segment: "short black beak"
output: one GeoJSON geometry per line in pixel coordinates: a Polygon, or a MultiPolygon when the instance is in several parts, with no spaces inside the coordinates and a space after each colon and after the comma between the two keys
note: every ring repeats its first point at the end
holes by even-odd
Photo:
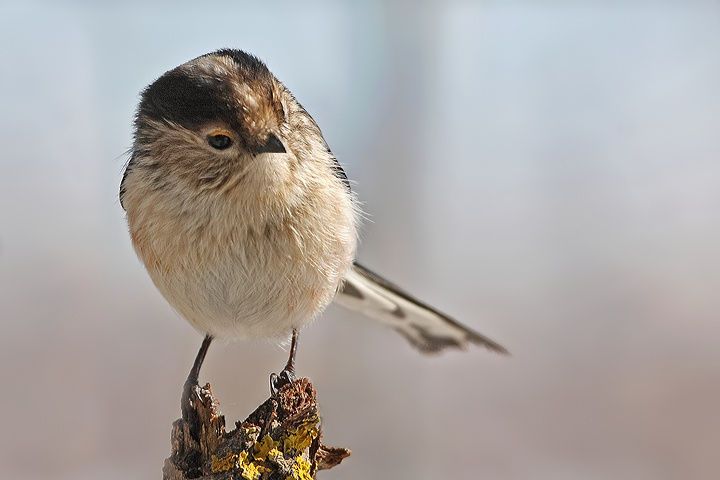
{"type": "Polygon", "coordinates": [[[283,145],[279,138],[272,133],[268,135],[266,142],[257,149],[257,153],[286,153],[286,150],[283,145]]]}

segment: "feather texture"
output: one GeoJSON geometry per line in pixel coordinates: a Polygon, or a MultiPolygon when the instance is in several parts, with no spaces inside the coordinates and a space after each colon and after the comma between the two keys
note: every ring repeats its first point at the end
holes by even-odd
{"type": "Polygon", "coordinates": [[[359,264],[355,262],[351,269],[345,276],[342,286],[335,299],[337,304],[350,310],[356,311],[390,326],[408,340],[415,348],[424,353],[434,353],[450,348],[465,349],[470,344],[475,344],[499,353],[508,354],[506,349],[488,338],[461,324],[449,316],[421,301],[387,280],[359,264]]]}

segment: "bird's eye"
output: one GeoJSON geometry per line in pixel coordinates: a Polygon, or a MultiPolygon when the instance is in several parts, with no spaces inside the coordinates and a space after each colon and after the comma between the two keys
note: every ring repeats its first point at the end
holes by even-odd
{"type": "Polygon", "coordinates": [[[229,148],[232,144],[232,140],[229,136],[222,134],[211,134],[213,135],[208,135],[207,140],[210,146],[218,150],[223,150],[229,148]]]}

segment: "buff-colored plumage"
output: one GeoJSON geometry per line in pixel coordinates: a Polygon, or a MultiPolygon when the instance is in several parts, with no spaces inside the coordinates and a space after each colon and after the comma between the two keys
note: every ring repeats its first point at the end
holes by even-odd
{"type": "MultiPolygon", "coordinates": [[[[121,184],[120,199],[125,210],[134,247],[158,289],[182,316],[208,336],[234,339],[286,337],[311,321],[338,295],[339,304],[390,325],[424,353],[476,344],[504,353],[501,346],[420,301],[360,265],[354,264],[358,211],[345,174],[329,150],[316,123],[287,90],[258,59],[238,50],[222,50],[193,60],[164,74],[143,92],[135,123],[135,143],[121,184]]],[[[197,373],[209,341],[205,342],[189,380],[197,373]]]]}
{"type": "Polygon", "coordinates": [[[197,329],[221,338],[260,338],[288,336],[292,329],[306,325],[330,303],[353,261],[356,244],[356,211],[343,180],[332,173],[334,160],[312,119],[277,79],[254,88],[228,57],[203,56],[178,68],[194,78],[218,76],[235,90],[244,131],[237,132],[220,119],[192,129],[174,122],[151,119],[138,128],[134,157],[124,180],[122,200],[135,248],[155,284],[171,305],[197,329]],[[258,153],[246,149],[242,136],[261,138],[272,132],[285,145],[286,153],[258,153]],[[216,130],[235,135],[233,147],[219,151],[207,144],[206,135],[216,130]],[[272,88],[273,97],[262,96],[262,88],[272,88]],[[277,104],[282,105],[282,117],[276,118],[277,104]]]}

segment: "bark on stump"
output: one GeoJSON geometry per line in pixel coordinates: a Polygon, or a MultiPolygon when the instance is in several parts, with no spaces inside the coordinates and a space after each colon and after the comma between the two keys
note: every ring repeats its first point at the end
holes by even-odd
{"type": "Polygon", "coordinates": [[[192,408],[199,420],[199,431],[192,431],[190,424],[181,418],[173,423],[171,439],[172,453],[165,461],[163,468],[163,480],[211,479],[216,480],[245,479],[250,480],[313,480],[317,471],[334,467],[350,454],[350,450],[340,447],[328,447],[321,443],[321,427],[315,391],[308,379],[303,378],[283,386],[275,397],[271,397],[262,404],[243,422],[237,422],[234,430],[226,433],[224,416],[220,414],[209,384],[202,388],[196,385],[192,401],[192,408]]]}

